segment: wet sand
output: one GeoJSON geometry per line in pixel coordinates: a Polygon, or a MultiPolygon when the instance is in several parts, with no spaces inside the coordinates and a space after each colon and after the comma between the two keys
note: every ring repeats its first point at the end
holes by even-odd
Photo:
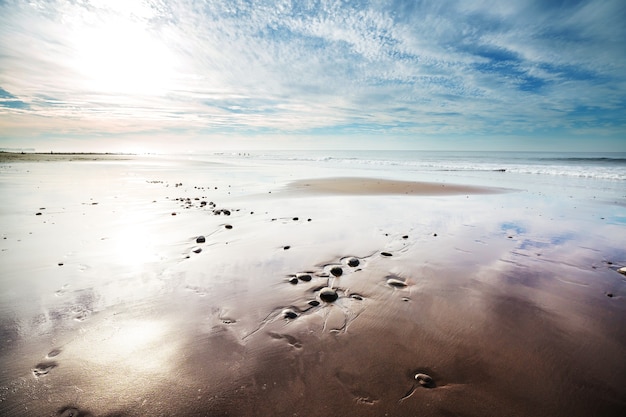
{"type": "Polygon", "coordinates": [[[347,177],[333,171],[329,176],[292,178],[279,168],[135,159],[1,163],[0,191],[11,198],[2,207],[0,314],[0,416],[191,416],[218,415],[279,416],[378,415],[413,416],[622,416],[626,410],[626,277],[617,271],[625,265],[623,207],[540,196],[527,192],[484,187],[347,177]]]}
{"type": "Polygon", "coordinates": [[[288,191],[302,191],[307,193],[353,195],[391,195],[395,194],[404,195],[447,195],[470,194],[492,194],[508,191],[492,187],[481,187],[466,185],[410,181],[404,181],[374,178],[338,177],[340,178],[326,178],[297,180],[288,185],[288,191]]]}

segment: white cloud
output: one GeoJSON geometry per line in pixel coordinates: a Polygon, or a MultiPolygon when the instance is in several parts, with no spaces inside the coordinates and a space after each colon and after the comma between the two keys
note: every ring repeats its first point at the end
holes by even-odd
{"type": "Polygon", "coordinates": [[[0,108],[0,126],[26,130],[30,114],[42,129],[61,128],[83,133],[90,128],[113,132],[155,131],[304,133],[317,129],[360,129],[402,134],[440,134],[444,133],[505,134],[550,129],[571,129],[572,121],[584,108],[605,109],[605,113],[592,112],[579,120],[587,129],[612,123],[615,134],[624,132],[624,120],[614,116],[625,110],[626,32],[622,24],[626,13],[621,1],[592,1],[556,8],[537,2],[439,2],[426,5],[410,2],[383,2],[209,1],[45,1],[7,2],[0,5],[0,87],[30,105],[25,109],[0,108]]]}

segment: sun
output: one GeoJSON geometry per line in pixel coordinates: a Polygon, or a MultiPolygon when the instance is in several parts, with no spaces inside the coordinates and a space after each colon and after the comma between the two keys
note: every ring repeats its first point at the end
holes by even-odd
{"type": "Polygon", "coordinates": [[[164,95],[174,79],[176,58],[156,27],[150,27],[146,19],[142,19],[135,14],[129,13],[127,7],[114,12],[110,10],[104,11],[75,29],[72,36],[73,50],[73,58],[69,61],[78,77],[76,81],[81,83],[88,91],[115,94],[164,95]]]}

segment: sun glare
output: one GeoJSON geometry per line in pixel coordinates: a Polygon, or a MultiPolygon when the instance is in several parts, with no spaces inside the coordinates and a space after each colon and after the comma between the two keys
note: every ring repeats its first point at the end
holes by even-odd
{"type": "Polygon", "coordinates": [[[73,66],[88,90],[99,92],[150,95],[161,95],[167,91],[174,74],[175,57],[163,42],[152,31],[139,21],[128,19],[122,19],[84,28],[74,35],[75,51],[73,66]]]}

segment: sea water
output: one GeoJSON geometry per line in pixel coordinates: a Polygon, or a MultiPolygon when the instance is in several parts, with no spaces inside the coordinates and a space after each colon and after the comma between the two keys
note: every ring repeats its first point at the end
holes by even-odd
{"type": "Polygon", "coordinates": [[[490,152],[468,151],[406,151],[336,150],[332,151],[312,150],[308,151],[283,151],[225,152],[196,156],[200,158],[217,159],[248,164],[253,163],[268,166],[282,166],[295,177],[369,176],[405,180],[443,182],[504,187],[561,195],[573,196],[586,199],[597,199],[619,204],[626,204],[626,152],[587,153],[571,152],[490,152]]]}

